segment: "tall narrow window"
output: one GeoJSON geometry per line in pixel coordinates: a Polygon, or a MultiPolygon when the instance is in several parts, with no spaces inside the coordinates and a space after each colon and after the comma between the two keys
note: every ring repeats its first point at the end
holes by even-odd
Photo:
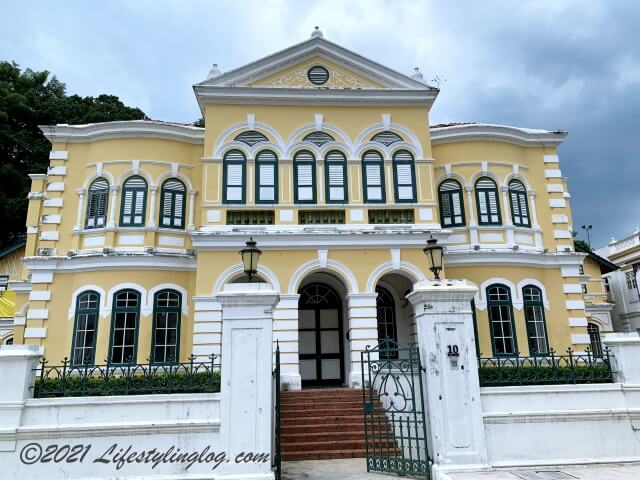
{"type": "Polygon", "coordinates": [[[273,204],[278,202],[278,168],[277,157],[272,151],[266,150],[262,150],[256,157],[255,163],[256,175],[256,189],[255,196],[257,204],[264,203],[273,204]]]}
{"type": "Polygon", "coordinates": [[[587,328],[587,332],[589,336],[590,342],[590,348],[593,355],[597,357],[602,357],[603,350],[602,347],[600,332],[599,326],[594,323],[588,323],[587,328]]]}
{"type": "Polygon", "coordinates": [[[415,174],[414,157],[408,150],[399,150],[393,154],[393,164],[395,181],[394,186],[396,203],[414,203],[416,199],[415,174]]]}
{"type": "Polygon", "coordinates": [[[168,179],[163,183],[161,191],[161,203],[160,220],[159,225],[162,227],[180,229],[184,229],[185,213],[185,197],[186,189],[184,184],[179,179],[168,179]]]}
{"type": "Polygon", "coordinates": [[[137,353],[138,326],[140,311],[140,294],[134,290],[127,289],[115,293],[113,299],[111,329],[110,342],[110,361],[113,363],[122,363],[135,362],[137,353]]]}
{"type": "Polygon", "coordinates": [[[94,291],[85,291],[77,297],[76,306],[71,360],[72,366],[93,365],[95,358],[95,351],[100,301],[100,295],[94,291]]]}
{"type": "Polygon", "coordinates": [[[378,152],[374,150],[370,150],[364,153],[362,160],[363,181],[364,193],[364,201],[367,203],[382,203],[386,202],[385,185],[384,164],[382,155],[378,152]]]}
{"type": "Polygon", "coordinates": [[[294,174],[295,196],[295,203],[316,203],[316,193],[315,180],[316,176],[315,167],[315,158],[313,154],[305,149],[296,153],[294,157],[294,174]]]}
{"type": "Polygon", "coordinates": [[[530,227],[531,225],[528,202],[527,199],[527,193],[523,184],[517,180],[513,180],[509,182],[509,194],[512,218],[514,226],[530,227]]]}
{"type": "Polygon", "coordinates": [[[493,352],[493,356],[499,356],[514,355],[517,350],[517,344],[515,334],[515,328],[510,289],[504,285],[497,284],[487,287],[487,303],[493,352]]]}
{"type": "Polygon", "coordinates": [[[475,183],[475,188],[478,216],[478,221],[479,225],[499,225],[502,223],[501,218],[500,207],[497,187],[494,181],[488,177],[482,177],[475,183]]]}
{"type": "Polygon", "coordinates": [[[327,153],[325,157],[325,170],[326,200],[327,203],[345,203],[348,201],[347,164],[345,155],[339,151],[334,150],[327,153]]]}
{"type": "Polygon", "coordinates": [[[223,202],[227,204],[245,204],[245,189],[246,159],[244,153],[239,150],[231,150],[224,155],[223,162],[223,202]]]}
{"type": "Polygon", "coordinates": [[[121,205],[120,222],[120,226],[144,226],[145,222],[147,189],[147,184],[143,177],[138,176],[134,176],[128,178],[123,184],[121,205]]]}
{"type": "MultiPolygon", "coordinates": [[[[377,301],[376,299],[378,335],[378,341],[381,342],[387,339],[397,343],[397,330],[395,304],[393,297],[387,289],[380,287],[376,287],[377,301]]],[[[398,358],[398,350],[392,350],[385,352],[383,346],[383,351],[380,352],[380,358],[385,359],[398,358]]],[[[386,348],[393,349],[394,345],[390,345],[386,348]]]]}
{"type": "Polygon", "coordinates": [[[174,363],[178,361],[179,357],[180,324],[181,316],[181,297],[180,293],[173,290],[161,290],[154,295],[154,311],[153,316],[154,320],[152,338],[152,361],[158,363],[174,363]]]}
{"type": "Polygon", "coordinates": [[[109,185],[108,181],[104,178],[100,177],[93,181],[89,188],[88,193],[86,224],[86,229],[103,228],[106,223],[106,217],[108,205],[109,185]]]}
{"type": "Polygon", "coordinates": [[[441,223],[442,227],[456,227],[465,225],[464,205],[461,186],[456,180],[447,180],[440,184],[439,191],[439,202],[441,223]]]}
{"type": "Polygon", "coordinates": [[[528,285],[523,288],[524,311],[528,340],[529,350],[529,354],[533,356],[538,355],[546,355],[549,351],[543,301],[542,292],[538,287],[528,285]]]}

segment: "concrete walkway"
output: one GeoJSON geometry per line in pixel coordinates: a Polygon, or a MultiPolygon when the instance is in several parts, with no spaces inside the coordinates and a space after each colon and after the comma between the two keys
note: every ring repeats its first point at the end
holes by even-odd
{"type": "MultiPolygon", "coordinates": [[[[448,473],[440,476],[441,480],[590,480],[640,480],[640,464],[601,464],[595,465],[556,467],[540,467],[525,469],[503,469],[485,472],[468,472],[448,473]]],[[[364,458],[356,459],[304,461],[292,462],[283,462],[283,480],[406,480],[410,477],[401,477],[367,472],[364,458]]]]}

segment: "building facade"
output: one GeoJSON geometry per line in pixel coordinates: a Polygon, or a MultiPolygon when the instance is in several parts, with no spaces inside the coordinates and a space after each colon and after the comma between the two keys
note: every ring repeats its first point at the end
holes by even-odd
{"type": "Polygon", "coordinates": [[[439,91],[425,84],[419,71],[407,77],[324,39],[317,29],[309,40],[224,74],[214,66],[207,79],[193,86],[205,121],[205,128],[155,121],[135,121],[41,127],[52,145],[48,172],[32,176],[25,262],[30,290],[15,321],[16,342],[40,345],[51,363],[68,357],[74,365],[109,362],[184,362],[192,353],[199,360],[221,352],[221,306],[216,297],[227,283],[245,280],[238,252],[252,236],[262,251],[258,276],[281,295],[274,313],[274,341],[280,345],[283,382],[291,389],[317,384],[358,385],[361,377],[360,352],[387,337],[406,344],[415,341],[414,313],[406,297],[414,284],[430,276],[422,249],[430,236],[446,247],[444,276],[468,280],[479,288],[474,303],[478,350],[484,356],[541,355],[570,348],[583,352],[590,344],[581,269],[586,254],[574,252],[569,194],[556,151],[566,133],[486,124],[429,125],[429,113],[439,91]]]}

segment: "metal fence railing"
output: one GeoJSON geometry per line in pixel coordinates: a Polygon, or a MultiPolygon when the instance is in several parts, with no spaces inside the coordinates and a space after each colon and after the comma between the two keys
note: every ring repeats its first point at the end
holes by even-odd
{"type": "Polygon", "coordinates": [[[577,354],[570,348],[562,355],[556,355],[552,349],[548,355],[523,357],[518,355],[493,357],[478,357],[478,367],[480,386],[503,386],[597,383],[613,383],[613,374],[609,349],[604,349],[601,355],[595,355],[588,349],[583,353],[577,354]]]}
{"type": "Polygon", "coordinates": [[[124,395],[133,395],[179,393],[211,393],[220,391],[220,366],[216,355],[210,355],[207,362],[196,362],[194,356],[189,357],[187,363],[149,363],[145,364],[127,363],[112,363],[108,361],[102,365],[86,365],[72,366],[69,359],[65,358],[60,365],[50,365],[46,359],[42,359],[38,368],[34,389],[34,398],[124,395]]]}

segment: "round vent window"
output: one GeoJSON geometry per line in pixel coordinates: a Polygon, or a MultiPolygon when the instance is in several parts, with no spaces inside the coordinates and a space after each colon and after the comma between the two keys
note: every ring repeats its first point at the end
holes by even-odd
{"type": "Polygon", "coordinates": [[[322,85],[328,81],[329,75],[328,71],[325,67],[321,66],[314,66],[308,70],[308,77],[309,81],[316,85],[322,85]]]}

